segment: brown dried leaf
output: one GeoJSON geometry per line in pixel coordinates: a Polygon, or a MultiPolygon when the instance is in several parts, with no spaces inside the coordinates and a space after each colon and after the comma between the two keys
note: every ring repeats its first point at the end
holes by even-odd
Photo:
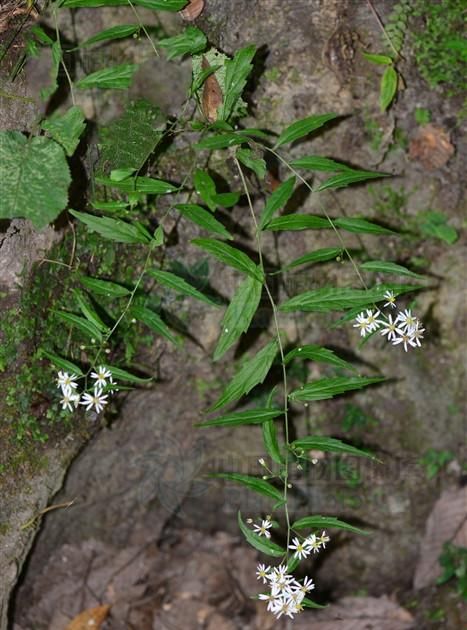
{"type": "Polygon", "coordinates": [[[419,558],[414,577],[414,589],[420,589],[435,582],[442,572],[438,560],[445,542],[451,542],[459,546],[467,546],[467,487],[445,490],[436,503],[427,521],[425,535],[421,544],[419,558]]]}
{"type": "Polygon", "coordinates": [[[183,20],[190,22],[196,20],[202,12],[204,8],[204,4],[205,4],[204,0],[190,0],[189,4],[185,8],[179,12],[183,20]]]}
{"type": "Polygon", "coordinates": [[[455,150],[453,145],[451,144],[449,134],[441,127],[431,124],[426,124],[419,128],[410,143],[409,150],[409,154],[412,159],[419,160],[425,169],[429,170],[433,170],[444,166],[453,155],[455,150]]]}
{"type": "Polygon", "coordinates": [[[65,630],[90,630],[91,628],[95,630],[100,630],[102,624],[107,617],[110,610],[110,605],[104,605],[98,607],[92,608],[84,611],[77,616],[66,626],[65,630]]]}
{"type": "MultiPolygon", "coordinates": [[[[222,91],[214,73],[206,78],[203,86],[202,99],[202,110],[207,120],[211,123],[216,122],[218,115],[218,107],[222,105],[223,97],[222,91]]],[[[202,69],[204,70],[209,68],[210,66],[205,57],[202,58],[202,69]]]]}

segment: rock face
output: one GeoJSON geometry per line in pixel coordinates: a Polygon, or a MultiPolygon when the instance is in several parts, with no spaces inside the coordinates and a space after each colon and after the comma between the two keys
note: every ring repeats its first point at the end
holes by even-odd
{"type": "MultiPolygon", "coordinates": [[[[249,86],[251,116],[246,124],[278,130],[296,118],[333,111],[343,115],[342,122],[291,149],[291,156],[324,155],[358,166],[392,173],[397,177],[374,186],[348,189],[322,199],[330,215],[369,216],[409,234],[401,239],[346,236],[347,247],[364,249],[373,260],[393,259],[405,265],[422,258],[433,282],[417,299],[417,312],[426,325],[426,343],[420,351],[406,354],[398,348],[368,343],[351,356],[362,366],[378,369],[390,380],[386,386],[356,395],[350,403],[376,422],[343,429],[342,420],[348,413],[348,400],[325,401],[313,405],[311,414],[298,407],[293,431],[304,435],[305,423],[318,432],[363,443],[374,451],[385,465],[356,464],[353,472],[324,460],[307,476],[295,475],[293,497],[297,517],[311,513],[333,514],[366,526],[373,534],[368,540],[336,533],[325,556],[311,567],[320,596],[345,597],[365,588],[371,596],[360,602],[344,598],[342,614],[362,625],[381,616],[388,629],[413,627],[411,615],[383,596],[402,587],[410,589],[424,523],[440,491],[435,482],[428,482],[418,460],[428,448],[449,450],[460,457],[458,445],[464,441],[465,319],[461,295],[465,280],[466,238],[452,246],[422,237],[417,213],[432,208],[443,210],[455,227],[460,228],[462,155],[452,123],[457,104],[427,90],[408,60],[403,67],[407,87],[390,113],[381,116],[378,106],[378,70],[363,60],[362,49],[381,50],[380,30],[366,3],[277,0],[265,2],[208,0],[198,22],[215,46],[230,54],[251,41],[259,47],[255,79],[249,86]],[[426,173],[423,164],[410,159],[404,142],[394,138],[414,134],[413,110],[421,105],[431,110],[434,122],[449,128],[455,152],[446,165],[426,173]]],[[[177,628],[177,613],[182,610],[193,620],[213,629],[270,627],[241,592],[254,586],[255,555],[237,537],[236,510],[252,516],[271,509],[249,493],[202,476],[208,471],[231,470],[260,475],[257,458],[264,455],[260,429],[202,430],[193,427],[214,397],[214,390],[232,374],[232,361],[261,343],[270,319],[258,320],[256,333],[220,366],[210,362],[222,313],[183,301],[175,304],[172,311],[184,321],[191,337],[180,352],[165,349],[157,354],[160,379],[153,387],[128,394],[118,419],[108,427],[73,430],[44,447],[45,466],[28,477],[21,474],[2,485],[0,545],[0,628],[6,629],[7,601],[33,541],[34,528],[21,528],[46,507],[67,478],[53,504],[74,502],[70,508],[53,510],[44,520],[10,615],[18,630],[61,628],[84,609],[108,603],[118,607],[110,626],[118,630],[131,618],[138,628],[177,628]],[[121,601],[112,576],[128,559],[132,557],[127,583],[132,602],[121,601]],[[189,596],[181,596],[184,574],[170,569],[170,549],[186,537],[187,545],[173,554],[189,574],[189,596]],[[211,585],[212,575],[219,576],[225,609],[207,593],[192,593],[202,579],[211,585]],[[234,568],[233,577],[214,570],[209,543],[234,568]],[[136,603],[150,592],[152,609],[139,618],[136,603]],[[70,559],[71,570],[58,569],[61,557],[70,559]],[[157,572],[163,574],[164,591],[158,591],[157,572]],[[196,576],[197,566],[207,567],[205,576],[196,576]],[[244,553],[248,561],[238,568],[238,557],[244,553]],[[162,548],[165,559],[153,561],[162,548]],[[82,449],[90,433],[96,436],[82,449]],[[132,561],[140,553],[141,565],[132,561]]],[[[24,221],[12,221],[0,242],[0,285],[5,286],[10,306],[15,298],[17,272],[36,261],[57,237],[52,227],[37,235],[24,221]]],[[[320,316],[280,320],[290,342],[319,343],[346,352],[359,342],[351,327],[329,330],[327,318],[320,316]]],[[[334,235],[310,230],[265,237],[265,254],[274,266],[319,247],[336,246],[334,235]]],[[[355,281],[352,266],[333,264],[291,274],[278,290],[283,297],[328,284],[350,285],[355,281]]],[[[157,80],[139,75],[133,92],[168,108],[181,96],[168,75],[161,104],[157,80]]],[[[166,251],[170,260],[197,261],[188,243],[195,234],[183,226],[166,251]]],[[[230,298],[239,278],[218,265],[210,265],[209,283],[222,295],[230,298]]],[[[229,217],[243,246],[254,248],[245,207],[237,207],[229,217]]],[[[7,128],[27,129],[36,113],[22,108],[6,114],[7,128]]],[[[322,204],[302,191],[303,211],[322,214],[322,204]]],[[[115,24],[115,12],[100,13],[101,29],[115,24]]],[[[229,160],[219,165],[213,160],[213,170],[232,177],[229,160]]],[[[329,628],[336,618],[320,615],[318,627],[329,628]]],[[[90,25],[89,14],[77,12],[77,26],[90,25]]],[[[176,82],[182,92],[186,72],[177,68],[176,82]]],[[[383,16],[393,2],[380,2],[377,8],[383,16]]],[[[327,374],[314,364],[313,378],[327,374]]],[[[278,168],[277,175],[285,180],[287,171],[278,168]]],[[[253,202],[261,209],[261,196],[253,202]]]]}

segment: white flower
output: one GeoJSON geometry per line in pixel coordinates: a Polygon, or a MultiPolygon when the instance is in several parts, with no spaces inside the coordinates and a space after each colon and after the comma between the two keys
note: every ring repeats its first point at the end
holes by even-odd
{"type": "Polygon", "coordinates": [[[393,292],[394,291],[387,290],[389,291],[386,291],[383,297],[388,301],[384,303],[384,307],[386,307],[390,306],[394,308],[396,308],[396,298],[393,292]]]}
{"type": "Polygon", "coordinates": [[[263,583],[267,583],[267,577],[271,569],[270,567],[263,564],[258,564],[257,569],[256,575],[258,580],[262,579],[263,583]]]}
{"type": "Polygon", "coordinates": [[[305,593],[315,589],[315,586],[312,579],[306,576],[303,581],[303,585],[300,585],[300,589],[305,593]]]}
{"type": "Polygon", "coordinates": [[[252,527],[254,527],[255,534],[256,533],[260,536],[264,535],[265,537],[270,538],[271,536],[270,532],[268,531],[272,526],[272,522],[268,519],[264,520],[262,520],[261,526],[256,524],[252,527]]]}
{"type": "Polygon", "coordinates": [[[276,597],[270,593],[268,594],[260,593],[258,596],[259,600],[268,601],[267,610],[272,611],[274,607],[276,601],[276,597]]]}
{"type": "Polygon", "coordinates": [[[66,410],[73,411],[73,407],[76,408],[79,403],[79,394],[75,393],[70,387],[65,387],[62,392],[63,396],[60,402],[62,406],[62,410],[66,410]]]}
{"type": "Polygon", "coordinates": [[[325,548],[325,544],[330,541],[330,540],[329,536],[326,535],[326,531],[323,530],[322,535],[318,538],[317,539],[321,547],[325,548]]]}
{"type": "Polygon", "coordinates": [[[421,327],[423,325],[418,321],[417,320],[417,325],[413,331],[411,335],[411,338],[418,347],[421,347],[421,344],[420,340],[424,338],[423,333],[425,329],[421,327]]]}
{"type": "Polygon", "coordinates": [[[314,534],[312,534],[306,538],[304,542],[304,544],[308,546],[315,553],[316,553],[320,550],[321,544],[319,540],[314,534]]]}
{"type": "Polygon", "coordinates": [[[295,550],[295,555],[300,559],[304,559],[310,554],[310,550],[307,546],[305,540],[302,544],[296,536],[293,540],[293,544],[289,544],[289,549],[295,550]]]}
{"type": "Polygon", "coordinates": [[[90,376],[95,380],[95,387],[99,387],[101,388],[105,386],[107,382],[105,379],[112,378],[112,373],[104,366],[99,366],[97,372],[92,372],[90,376]]]}
{"type": "Polygon", "coordinates": [[[288,601],[284,598],[279,598],[275,600],[275,601],[271,609],[278,620],[283,614],[284,614],[292,618],[296,611],[294,606],[292,602],[288,601]]]}
{"type": "Polygon", "coordinates": [[[368,320],[363,311],[356,317],[355,321],[357,322],[352,326],[360,329],[360,335],[364,337],[366,333],[371,331],[371,330],[369,326],[368,320]]]}
{"type": "Polygon", "coordinates": [[[296,608],[298,610],[294,611],[297,612],[302,608],[301,603],[303,600],[305,596],[305,592],[299,588],[296,590],[291,594],[287,596],[286,597],[288,602],[293,604],[296,608]]]}
{"type": "Polygon", "coordinates": [[[400,328],[406,332],[410,334],[414,331],[416,327],[418,322],[417,318],[412,315],[411,310],[407,309],[403,312],[400,312],[396,318],[396,322],[400,322],[400,328]]]}
{"type": "Polygon", "coordinates": [[[383,328],[381,331],[381,335],[388,335],[387,339],[390,341],[396,338],[397,322],[392,320],[392,316],[390,313],[387,317],[387,321],[383,322],[383,328]]]}
{"type": "Polygon", "coordinates": [[[81,405],[86,405],[86,410],[90,410],[94,406],[98,413],[103,410],[108,401],[106,400],[108,396],[102,394],[102,389],[95,388],[92,394],[88,393],[84,393],[80,402],[81,405]]]}
{"type": "Polygon", "coordinates": [[[64,393],[67,388],[76,389],[78,385],[75,381],[78,377],[74,374],[69,375],[67,372],[58,371],[57,387],[61,387],[64,393]]]}
{"type": "Polygon", "coordinates": [[[370,331],[377,330],[381,322],[377,319],[380,315],[381,314],[379,310],[376,310],[374,313],[372,309],[367,309],[367,320],[368,330],[370,331]]]}
{"type": "Polygon", "coordinates": [[[417,345],[413,339],[411,334],[402,330],[404,329],[397,328],[396,331],[400,336],[395,338],[392,342],[392,345],[397,345],[402,343],[406,353],[408,350],[408,346],[414,347],[414,349],[417,345]]]}

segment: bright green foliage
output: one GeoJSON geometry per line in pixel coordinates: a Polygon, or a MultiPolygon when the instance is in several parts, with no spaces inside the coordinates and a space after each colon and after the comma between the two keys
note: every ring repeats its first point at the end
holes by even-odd
{"type": "Polygon", "coordinates": [[[236,412],[224,415],[214,419],[198,424],[199,427],[223,426],[228,427],[249,424],[261,424],[266,423],[283,414],[283,411],[279,409],[264,409],[258,408],[256,409],[250,409],[246,411],[236,412]]]}
{"type": "Polygon", "coordinates": [[[417,109],[416,107],[414,114],[417,124],[421,125],[429,123],[431,120],[431,114],[430,110],[426,108],[418,107],[417,109]]]}
{"type": "Polygon", "coordinates": [[[318,450],[363,457],[367,458],[374,459],[374,456],[367,452],[352,446],[336,439],[318,436],[309,436],[304,438],[298,439],[292,442],[290,446],[293,451],[301,451],[318,450]]]}
{"type": "Polygon", "coordinates": [[[79,330],[90,340],[94,339],[95,340],[102,341],[103,337],[101,329],[92,322],[87,319],[72,313],[61,311],[55,313],[56,317],[62,320],[70,326],[79,330]]]}
{"type": "Polygon", "coordinates": [[[360,265],[360,268],[366,271],[390,274],[402,276],[407,276],[412,277],[418,279],[423,279],[424,276],[411,271],[405,267],[401,265],[394,263],[386,261],[368,261],[360,265]]]}
{"type": "Polygon", "coordinates": [[[133,76],[138,68],[138,64],[122,64],[120,65],[104,68],[88,75],[79,80],[76,84],[76,88],[83,89],[97,88],[104,89],[129,89],[133,76]]]}
{"type": "Polygon", "coordinates": [[[392,65],[386,68],[381,79],[380,90],[380,108],[383,113],[386,110],[392,102],[397,92],[398,82],[399,78],[397,72],[392,65]]]}
{"type": "Polygon", "coordinates": [[[231,240],[234,238],[219,221],[213,217],[211,213],[203,209],[202,207],[195,204],[178,204],[174,206],[182,215],[194,223],[210,232],[216,234],[222,238],[231,240]]]}
{"type": "Polygon", "coordinates": [[[41,89],[40,96],[45,101],[49,98],[54,94],[58,87],[58,76],[60,65],[62,58],[62,52],[60,42],[56,41],[51,45],[51,60],[50,77],[51,83],[48,87],[41,89]]]}
{"type": "Polygon", "coordinates": [[[277,435],[276,426],[273,420],[271,419],[262,424],[263,441],[265,446],[266,452],[271,458],[275,462],[279,464],[284,464],[284,458],[282,454],[277,435]]]}
{"type": "Polygon", "coordinates": [[[323,248],[306,254],[295,259],[286,265],[285,269],[289,269],[305,264],[315,264],[320,262],[324,262],[335,259],[342,255],[342,248],[323,248]]]}
{"type": "Polygon", "coordinates": [[[79,143],[80,136],[84,131],[86,127],[84,116],[80,108],[76,106],[72,106],[64,115],[56,114],[41,122],[41,128],[48,132],[50,136],[64,148],[67,155],[71,157],[74,153],[79,143]]]}
{"type": "Polygon", "coordinates": [[[280,135],[275,145],[276,148],[284,144],[293,142],[307,135],[320,128],[328,122],[338,117],[338,114],[330,113],[332,114],[316,115],[297,121],[288,126],[280,135]]]}
{"type": "Polygon", "coordinates": [[[61,357],[47,351],[42,348],[39,353],[47,358],[58,368],[66,371],[70,373],[73,373],[79,376],[83,375],[81,368],[74,363],[61,357]]]}
{"type": "Polygon", "coordinates": [[[266,538],[260,536],[252,531],[243,521],[240,512],[238,514],[238,523],[241,531],[250,545],[262,553],[270,556],[279,558],[285,556],[286,551],[278,545],[270,541],[266,538]]]}
{"type": "Polygon", "coordinates": [[[175,345],[179,345],[177,340],[168,327],[158,314],[151,310],[145,307],[137,305],[131,306],[130,315],[140,321],[157,333],[164,337],[175,345]]]}
{"type": "Polygon", "coordinates": [[[188,54],[198,53],[205,49],[207,43],[207,39],[204,33],[198,28],[194,26],[188,26],[183,33],[172,37],[163,39],[159,41],[159,45],[167,50],[167,58],[171,59],[188,54]]]}
{"type": "Polygon", "coordinates": [[[290,165],[295,168],[301,168],[316,171],[323,171],[336,172],[348,170],[353,170],[344,164],[340,163],[328,158],[319,156],[307,156],[291,161],[290,165]]]}
{"type": "Polygon", "coordinates": [[[316,345],[306,345],[299,347],[292,350],[285,355],[284,360],[285,364],[287,364],[294,359],[309,360],[332,365],[338,368],[355,371],[355,368],[351,364],[337,356],[333,351],[327,348],[316,345]]]}
{"type": "Polygon", "coordinates": [[[211,298],[202,293],[182,278],[173,273],[161,270],[149,270],[148,273],[158,281],[158,283],[177,292],[187,296],[192,297],[213,306],[219,306],[219,304],[211,298]]]}
{"type": "Polygon", "coordinates": [[[311,529],[320,530],[324,528],[335,528],[344,530],[363,535],[367,535],[367,532],[350,524],[338,519],[335,517],[315,515],[302,518],[294,522],[292,526],[293,529],[311,529]]]}
{"type": "Polygon", "coordinates": [[[457,229],[447,224],[448,218],[441,212],[429,210],[418,214],[417,217],[418,227],[421,233],[427,236],[439,239],[450,245],[456,242],[458,238],[457,229]]]}
{"type": "Polygon", "coordinates": [[[448,542],[443,546],[443,551],[439,558],[439,563],[444,571],[437,581],[437,585],[445,584],[451,580],[455,580],[456,591],[460,597],[467,600],[467,547],[461,547],[448,542]]]}
{"type": "Polygon", "coordinates": [[[140,32],[140,26],[137,24],[129,24],[127,25],[119,25],[108,28],[99,32],[86,40],[79,45],[79,48],[84,48],[99,43],[130,37],[140,32]]]}
{"type": "Polygon", "coordinates": [[[364,58],[373,63],[380,65],[390,65],[393,63],[393,59],[387,55],[375,54],[363,52],[362,54],[364,58]]]}
{"type": "Polygon", "coordinates": [[[192,239],[192,243],[215,257],[222,262],[248,275],[257,280],[262,281],[262,272],[248,256],[241,251],[233,247],[215,239],[203,238],[192,239]]]}
{"type": "Polygon", "coordinates": [[[391,176],[387,174],[367,171],[360,170],[346,169],[345,171],[324,181],[317,189],[317,192],[332,188],[333,189],[345,187],[350,184],[357,183],[371,179],[391,176]]]}
{"type": "Polygon", "coordinates": [[[211,211],[216,211],[216,204],[212,198],[216,195],[216,188],[215,183],[211,176],[205,170],[196,170],[193,176],[193,181],[196,193],[198,194],[202,201],[204,201],[211,211]]]}
{"type": "Polygon", "coordinates": [[[110,298],[115,298],[124,297],[130,294],[130,291],[125,287],[110,281],[83,276],[79,278],[81,284],[92,293],[110,298]]]}
{"type": "Polygon", "coordinates": [[[247,487],[253,491],[273,499],[276,501],[282,501],[283,497],[282,492],[266,481],[260,478],[244,475],[237,473],[214,473],[209,476],[225,479],[239,483],[247,487]]]}
{"type": "Polygon", "coordinates": [[[63,148],[53,140],[45,137],[33,137],[29,138],[16,131],[0,132],[0,184],[2,201],[0,207],[0,218],[10,218],[23,217],[29,219],[38,230],[54,220],[67,205],[68,197],[68,188],[71,181],[70,173],[63,148]]]}
{"type": "Polygon", "coordinates": [[[243,164],[255,172],[255,173],[259,179],[264,179],[266,172],[266,163],[264,159],[256,157],[251,149],[244,149],[242,148],[237,150],[236,155],[237,159],[243,164]]]}
{"type": "Polygon", "coordinates": [[[261,230],[265,229],[271,221],[273,215],[280,209],[284,207],[291,197],[292,195],[296,180],[294,176],[282,183],[270,196],[269,196],[261,215],[259,226],[261,230]]]}
{"type": "Polygon", "coordinates": [[[350,232],[373,234],[395,234],[394,231],[362,218],[354,217],[340,217],[332,221],[336,227],[343,229],[350,232]]]}
{"type": "Polygon", "coordinates": [[[350,391],[364,388],[364,387],[384,381],[385,379],[381,377],[336,377],[332,378],[324,378],[306,384],[296,390],[292,391],[289,395],[289,399],[295,401],[300,401],[323,400],[332,398],[337,395],[350,391]]]}
{"type": "Polygon", "coordinates": [[[267,230],[276,231],[288,231],[286,230],[294,231],[310,229],[331,229],[331,223],[327,218],[312,215],[296,214],[291,214],[272,219],[268,224],[266,228],[267,230]]]}
{"type": "Polygon", "coordinates": [[[130,373],[122,368],[106,365],[106,368],[111,372],[113,377],[119,381],[125,381],[136,384],[143,385],[151,382],[153,378],[142,378],[130,373]]]}
{"type": "Polygon", "coordinates": [[[105,217],[99,217],[89,214],[80,212],[70,209],[69,212],[74,216],[87,225],[88,229],[96,232],[105,238],[116,242],[125,243],[143,243],[148,244],[151,240],[151,236],[143,226],[136,222],[132,223],[128,223],[122,220],[105,217]]]}
{"type": "Polygon", "coordinates": [[[225,63],[225,77],[223,93],[224,95],[223,103],[220,108],[220,119],[227,121],[235,114],[235,108],[243,92],[249,75],[253,69],[252,60],[256,52],[256,47],[252,45],[243,48],[236,52],[233,58],[225,63]]]}

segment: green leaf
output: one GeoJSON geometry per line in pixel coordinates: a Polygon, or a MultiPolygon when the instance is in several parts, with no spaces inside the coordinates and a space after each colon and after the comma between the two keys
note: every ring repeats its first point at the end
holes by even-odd
{"type": "Polygon", "coordinates": [[[218,134],[208,136],[193,146],[195,149],[200,150],[206,149],[211,150],[223,149],[246,142],[245,138],[240,135],[233,132],[218,134]]]}
{"type": "Polygon", "coordinates": [[[341,229],[351,232],[359,233],[378,234],[396,234],[394,231],[364,219],[351,217],[341,217],[333,220],[334,224],[341,229]]]}
{"type": "Polygon", "coordinates": [[[40,96],[43,101],[48,100],[56,91],[58,87],[58,76],[61,60],[62,62],[62,51],[61,46],[59,41],[54,41],[51,47],[51,54],[52,58],[51,62],[50,75],[51,82],[50,86],[40,89],[40,96]]]}
{"type": "Polygon", "coordinates": [[[201,52],[207,47],[207,39],[204,33],[198,28],[194,26],[188,26],[181,34],[160,40],[159,45],[167,50],[167,57],[169,60],[189,53],[192,54],[201,52]]]}
{"type": "Polygon", "coordinates": [[[268,540],[267,538],[260,536],[252,531],[243,521],[240,512],[238,512],[238,522],[240,529],[245,537],[245,538],[250,545],[259,551],[267,555],[278,558],[286,555],[286,551],[276,544],[268,540]]]}
{"type": "Polygon", "coordinates": [[[257,138],[262,140],[269,141],[274,134],[270,131],[266,132],[260,129],[254,128],[248,128],[244,129],[238,129],[237,132],[238,134],[243,135],[249,137],[257,138]]]}
{"type": "Polygon", "coordinates": [[[99,233],[102,237],[116,242],[129,243],[142,243],[147,244],[151,240],[150,235],[146,235],[138,228],[136,224],[130,224],[118,219],[114,219],[106,217],[98,217],[70,209],[69,212],[74,216],[87,225],[88,229],[99,233]]]}
{"type": "Polygon", "coordinates": [[[397,92],[398,80],[398,76],[397,72],[393,66],[388,66],[385,70],[381,79],[380,90],[380,97],[379,99],[381,112],[384,112],[392,102],[397,92]]]}
{"type": "Polygon", "coordinates": [[[225,208],[229,208],[236,205],[241,196],[241,194],[237,192],[228,192],[226,193],[219,193],[212,196],[212,200],[217,206],[225,208]]]}
{"type": "MultiPolygon", "coordinates": [[[[142,98],[129,104],[123,114],[105,126],[99,127],[100,155],[98,167],[101,172],[123,169],[133,169],[139,171],[161,140],[166,123],[166,117],[161,113],[160,109],[142,98]]],[[[136,178],[140,185],[149,178],[136,178]]],[[[114,176],[111,181],[116,181],[114,176]]],[[[135,180],[131,179],[129,184],[135,180]]],[[[162,189],[162,193],[167,191],[162,189]]]]}
{"type": "Polygon", "coordinates": [[[126,296],[130,294],[130,291],[125,287],[110,281],[102,280],[86,276],[80,276],[79,279],[80,283],[89,291],[97,295],[101,295],[110,298],[118,298],[126,296]]]}
{"type": "Polygon", "coordinates": [[[260,301],[262,292],[262,283],[249,275],[239,286],[225,312],[221,325],[221,333],[213,357],[215,362],[221,358],[225,353],[249,327],[260,301]]]}
{"type": "Polygon", "coordinates": [[[62,115],[56,114],[42,121],[41,128],[49,133],[52,138],[64,148],[68,156],[72,156],[78,146],[80,137],[86,126],[84,116],[80,108],[76,106],[72,106],[66,113],[62,115]]]}
{"type": "Polygon", "coordinates": [[[143,323],[157,333],[164,337],[175,345],[179,345],[179,342],[159,315],[151,310],[143,306],[133,305],[130,310],[130,315],[143,323]]]}
{"type": "Polygon", "coordinates": [[[170,272],[159,270],[149,270],[148,273],[158,281],[162,285],[174,290],[179,293],[199,300],[212,306],[220,307],[220,305],[211,298],[205,295],[182,278],[170,272]]]}
{"type": "Polygon", "coordinates": [[[295,554],[293,554],[289,559],[287,563],[287,572],[288,574],[292,574],[298,566],[300,563],[300,558],[295,554]]]}
{"type": "Polygon", "coordinates": [[[16,131],[0,132],[0,173],[1,191],[0,218],[25,218],[30,220],[37,229],[41,229],[54,220],[66,206],[68,201],[68,188],[71,181],[70,173],[65,154],[61,146],[51,139],[43,137],[27,137],[16,131]]]}
{"type": "Polygon", "coordinates": [[[216,204],[213,200],[213,198],[216,194],[216,188],[215,183],[211,176],[206,171],[197,169],[193,176],[193,182],[197,194],[206,204],[213,213],[216,208],[216,204]]]}
{"type": "Polygon", "coordinates": [[[289,399],[293,401],[302,401],[323,400],[332,398],[337,395],[345,393],[349,391],[361,389],[367,386],[385,381],[385,377],[336,377],[332,378],[323,378],[306,384],[296,390],[292,391],[289,395],[289,399]]]}
{"type": "Polygon", "coordinates": [[[307,135],[326,124],[329,121],[338,117],[339,115],[331,112],[330,114],[316,115],[294,122],[281,133],[276,143],[274,149],[284,144],[292,142],[307,135]]]}
{"type": "Polygon", "coordinates": [[[121,381],[126,381],[135,383],[140,384],[145,384],[150,382],[154,379],[150,378],[142,378],[132,374],[127,371],[117,367],[107,365],[105,366],[112,374],[112,376],[121,381]]]}
{"type": "Polygon", "coordinates": [[[64,321],[68,324],[77,328],[86,335],[92,339],[95,339],[102,342],[102,334],[100,329],[96,325],[84,318],[76,315],[75,314],[62,311],[55,311],[56,316],[64,321]]]}
{"type": "Polygon", "coordinates": [[[264,159],[256,157],[251,149],[241,148],[237,150],[236,155],[237,159],[248,168],[250,169],[257,175],[258,179],[264,179],[266,172],[266,163],[264,159]]]}
{"type": "Polygon", "coordinates": [[[299,214],[291,214],[272,219],[267,225],[265,229],[273,231],[295,231],[309,229],[331,229],[332,225],[328,219],[319,216],[299,214]]]}
{"type": "MultiPolygon", "coordinates": [[[[184,8],[187,4],[188,0],[132,0],[133,5],[155,10],[163,10],[173,12],[177,12],[184,8]]],[[[64,0],[61,6],[69,8],[80,8],[84,7],[93,8],[116,6],[128,6],[128,0],[64,0]]]]}
{"type": "Polygon", "coordinates": [[[330,349],[312,344],[314,345],[307,345],[296,348],[289,352],[287,354],[284,358],[284,363],[287,364],[292,360],[296,358],[304,360],[311,360],[332,365],[336,367],[355,371],[354,366],[348,362],[340,358],[330,349]]]}
{"type": "Polygon", "coordinates": [[[405,267],[401,265],[390,262],[384,261],[368,261],[360,265],[360,268],[366,271],[384,273],[393,274],[403,276],[407,276],[423,280],[424,276],[411,271],[405,267]]]}
{"type": "Polygon", "coordinates": [[[96,183],[106,186],[118,189],[124,192],[131,193],[136,192],[146,194],[168,194],[179,190],[177,187],[165,181],[144,176],[133,178],[128,178],[122,181],[113,181],[112,179],[104,177],[96,177],[95,179],[96,183]]]}
{"type": "Polygon", "coordinates": [[[455,228],[447,224],[448,218],[443,213],[431,210],[419,214],[417,217],[421,222],[420,227],[420,231],[424,234],[431,237],[438,238],[451,245],[458,239],[458,234],[455,228]]]}
{"type": "Polygon", "coordinates": [[[375,459],[374,455],[345,443],[337,439],[318,436],[309,436],[304,438],[298,439],[291,443],[291,448],[294,450],[298,449],[309,450],[319,450],[327,452],[333,452],[341,454],[346,454],[365,457],[371,459],[375,459]]]}
{"type": "Polygon", "coordinates": [[[195,245],[206,251],[229,266],[233,267],[257,280],[262,282],[263,276],[261,269],[245,254],[239,250],[215,239],[205,238],[198,238],[190,241],[195,245]]]}
{"type": "Polygon", "coordinates": [[[190,90],[190,96],[193,96],[202,86],[208,77],[216,72],[222,65],[214,65],[204,69],[200,72],[198,76],[193,75],[193,79],[192,84],[190,90]]]}
{"type": "Polygon", "coordinates": [[[252,476],[235,473],[211,473],[210,477],[225,479],[239,483],[247,487],[253,491],[273,499],[276,501],[283,501],[283,493],[265,480],[252,476]]]}
{"type": "Polygon", "coordinates": [[[340,188],[345,187],[351,184],[361,182],[366,180],[392,176],[388,174],[368,171],[347,169],[347,170],[326,180],[321,184],[320,184],[316,190],[317,192],[332,188],[340,188]]]}
{"type": "Polygon", "coordinates": [[[271,220],[271,219],[275,212],[284,207],[291,197],[294,189],[296,179],[295,177],[291,177],[280,185],[268,198],[267,200],[261,216],[259,226],[261,230],[264,230],[271,220]]]}
{"type": "Polygon", "coordinates": [[[386,55],[377,54],[362,52],[362,54],[364,58],[373,63],[380,65],[389,65],[393,64],[393,59],[390,57],[386,55]]]}
{"type": "Polygon", "coordinates": [[[335,161],[331,159],[319,156],[307,156],[291,161],[290,166],[297,168],[301,168],[309,170],[318,171],[338,172],[340,171],[353,170],[344,164],[335,161]]]}
{"type": "Polygon", "coordinates": [[[44,356],[50,360],[55,366],[69,373],[74,374],[78,376],[84,376],[83,372],[80,367],[68,360],[47,351],[41,348],[39,351],[40,355],[44,356]]]}
{"type": "Polygon", "coordinates": [[[97,88],[106,89],[129,89],[133,76],[139,66],[136,64],[122,64],[101,69],[84,77],[75,83],[75,87],[81,89],[97,88]]]}
{"type": "Polygon", "coordinates": [[[253,68],[252,60],[256,52],[256,48],[253,44],[238,50],[235,54],[233,59],[225,62],[224,99],[219,111],[219,116],[221,120],[227,121],[234,112],[235,106],[241,95],[246,84],[248,76],[253,68]]]}
{"type": "Polygon", "coordinates": [[[109,328],[106,326],[90,303],[79,290],[75,289],[73,292],[78,305],[81,311],[85,318],[95,326],[102,332],[105,333],[109,332],[109,328]]]}
{"type": "MultiPolygon", "coordinates": [[[[272,420],[268,420],[262,424],[262,430],[263,440],[267,454],[271,457],[272,460],[279,464],[283,464],[284,461],[278,441],[276,427],[274,421],[272,420]]],[[[283,413],[281,409],[281,413],[283,413]]]]}
{"type": "Polygon", "coordinates": [[[218,417],[212,420],[197,424],[198,427],[208,427],[215,426],[228,427],[249,424],[262,424],[275,418],[283,414],[283,411],[279,409],[265,409],[260,408],[256,409],[250,409],[246,411],[236,412],[218,417]]]}
{"type": "Polygon", "coordinates": [[[84,48],[97,43],[130,37],[136,33],[139,32],[141,27],[137,24],[128,24],[126,25],[119,25],[100,31],[80,44],[79,43],[79,48],[84,48]]]}
{"type": "Polygon", "coordinates": [[[92,207],[97,210],[101,210],[105,212],[111,212],[121,210],[125,210],[129,205],[129,201],[111,201],[109,202],[100,200],[96,200],[91,202],[92,207]]]}
{"type": "Polygon", "coordinates": [[[207,211],[200,206],[195,204],[178,204],[174,207],[185,217],[201,227],[222,237],[231,240],[234,238],[219,221],[213,217],[211,213],[207,211]]]}
{"type": "Polygon", "coordinates": [[[342,248],[322,248],[310,253],[304,255],[300,257],[295,259],[286,265],[285,269],[293,268],[305,264],[314,264],[320,262],[324,262],[330,260],[335,259],[342,256],[342,248]]]}
{"type": "Polygon", "coordinates": [[[223,393],[213,406],[210,407],[209,411],[213,411],[241,398],[243,395],[247,394],[257,385],[263,382],[267,375],[270,369],[278,350],[277,342],[274,340],[262,348],[255,356],[248,360],[237,372],[234,377],[226,387],[223,393]]]}
{"type": "Polygon", "coordinates": [[[304,597],[301,601],[301,605],[306,608],[320,609],[327,608],[327,605],[321,605],[306,597],[304,597]]]}
{"type": "Polygon", "coordinates": [[[344,530],[363,535],[368,535],[368,532],[342,521],[335,517],[316,515],[314,516],[308,516],[295,521],[291,527],[294,529],[315,529],[320,530],[324,528],[335,528],[344,530]]]}

